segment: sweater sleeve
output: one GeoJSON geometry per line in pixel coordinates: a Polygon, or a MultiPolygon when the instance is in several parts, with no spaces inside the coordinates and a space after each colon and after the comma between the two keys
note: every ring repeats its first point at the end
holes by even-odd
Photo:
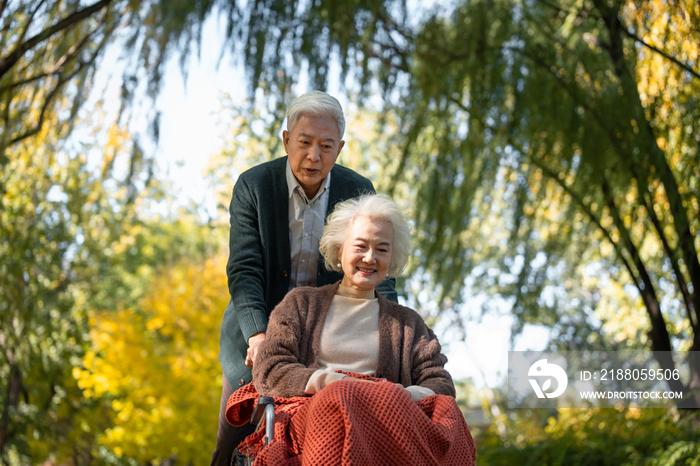
{"type": "Polygon", "coordinates": [[[414,337],[412,351],[412,373],[411,377],[414,384],[431,390],[436,394],[441,394],[455,397],[456,393],[453,381],[448,371],[443,368],[448,359],[441,351],[441,346],[437,338],[432,331],[418,315],[419,321],[416,325],[414,332],[414,337]]]}
{"type": "Polygon", "coordinates": [[[432,390],[426,387],[416,385],[412,385],[404,388],[411,394],[411,399],[416,402],[422,399],[435,394],[432,390]]]}
{"type": "Polygon", "coordinates": [[[302,327],[302,310],[308,306],[298,289],[293,289],[275,308],[270,316],[265,340],[259,346],[253,366],[253,381],[258,392],[263,395],[288,398],[298,396],[304,396],[307,383],[317,369],[307,367],[299,358],[302,327]]]}
{"type": "Polygon", "coordinates": [[[349,376],[326,369],[324,370],[320,369],[315,371],[309,379],[305,388],[305,395],[314,395],[333,382],[339,381],[349,376]]]}
{"type": "Polygon", "coordinates": [[[239,322],[240,328],[246,341],[254,334],[265,331],[267,326],[267,308],[264,295],[263,276],[262,246],[259,225],[257,200],[249,187],[245,177],[241,177],[234,187],[230,207],[230,254],[226,269],[227,273],[229,291],[234,307],[235,316],[239,322]]]}

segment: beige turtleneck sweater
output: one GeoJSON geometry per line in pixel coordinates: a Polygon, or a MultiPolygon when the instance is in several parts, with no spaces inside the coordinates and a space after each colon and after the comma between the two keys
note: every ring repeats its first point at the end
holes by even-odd
{"type": "MultiPolygon", "coordinates": [[[[335,372],[339,370],[370,375],[374,374],[377,366],[379,350],[379,305],[374,290],[362,291],[346,287],[340,284],[331,304],[321,333],[319,353],[319,368],[310,378],[305,388],[306,395],[313,395],[329,384],[343,379],[348,376],[335,372]]],[[[434,394],[433,390],[418,386],[407,387],[411,394],[411,398],[415,401],[434,394]]]]}

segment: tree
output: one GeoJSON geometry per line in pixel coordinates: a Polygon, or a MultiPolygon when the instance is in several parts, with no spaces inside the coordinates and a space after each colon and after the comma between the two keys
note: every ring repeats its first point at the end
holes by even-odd
{"type": "MultiPolygon", "coordinates": [[[[61,141],[64,127],[49,123],[34,139],[22,141],[10,150],[7,164],[0,173],[0,183],[3,187],[0,216],[0,252],[3,258],[0,268],[2,295],[0,302],[0,378],[3,389],[0,393],[0,456],[6,464],[8,459],[43,454],[43,450],[29,447],[40,439],[50,452],[74,436],[78,414],[99,407],[84,398],[71,373],[72,367],[80,363],[86,339],[86,312],[98,299],[101,305],[117,304],[121,298],[113,291],[126,288],[123,281],[100,281],[118,276],[119,263],[112,258],[129,242],[136,219],[135,209],[144,197],[156,198],[157,194],[149,187],[149,165],[131,151],[128,135],[115,125],[107,133],[107,144],[103,147],[83,146],[84,152],[73,153],[61,141]],[[102,157],[102,169],[91,169],[90,154],[102,157]],[[121,160],[129,158],[130,164],[121,165],[121,160]]],[[[83,464],[80,442],[76,442],[74,463],[83,464]]]]}
{"type": "Polygon", "coordinates": [[[78,2],[10,2],[4,1],[0,3],[0,17],[3,33],[0,42],[0,114],[2,118],[2,130],[0,140],[0,168],[7,162],[6,148],[39,133],[47,119],[59,124],[69,125],[86,96],[89,81],[97,60],[116,25],[114,14],[110,9],[113,0],[102,0],[81,9],[78,2]],[[63,101],[63,95],[72,95],[72,106],[67,113],[57,120],[51,118],[50,114],[56,111],[55,105],[63,101]]]}
{"type": "MultiPolygon", "coordinates": [[[[559,344],[574,349],[591,342],[593,334],[575,329],[591,321],[605,285],[593,270],[614,282],[626,283],[622,299],[647,311],[648,333],[621,342],[634,347],[649,345],[653,351],[700,350],[698,315],[700,275],[698,233],[698,111],[697,100],[700,78],[692,65],[697,56],[697,5],[678,1],[671,6],[654,2],[537,2],[479,1],[460,4],[448,19],[436,16],[424,24],[414,43],[410,91],[396,110],[405,128],[405,150],[396,167],[396,181],[406,177],[417,185],[415,214],[421,254],[418,267],[427,271],[442,301],[461,303],[463,282],[469,275],[511,297],[519,329],[528,320],[559,328],[559,344]],[[500,224],[506,230],[495,244],[479,230],[500,224]],[[486,272],[493,266],[502,276],[492,280],[486,272]],[[474,254],[485,244],[492,247],[487,255],[474,254]],[[493,208],[505,221],[491,223],[493,208]],[[416,176],[406,176],[414,166],[422,169],[416,176]]],[[[696,402],[700,399],[700,360],[690,359],[691,377],[685,390],[693,389],[696,402]]],[[[608,347],[620,345],[615,335],[607,335],[608,347]]],[[[663,368],[672,368],[675,362],[659,357],[663,368]]]]}
{"type": "Polygon", "coordinates": [[[91,346],[84,356],[81,368],[73,369],[78,383],[88,398],[109,400],[112,408],[109,425],[102,429],[98,442],[121,458],[134,460],[141,464],[160,462],[168,458],[177,459],[178,464],[202,464],[209,460],[215,443],[222,375],[218,358],[221,314],[229,299],[225,289],[225,276],[221,274],[227,258],[220,256],[205,260],[184,258],[166,267],[159,266],[157,274],[150,283],[147,293],[135,308],[117,310],[96,310],[91,313],[91,346]]]}
{"type": "MultiPolygon", "coordinates": [[[[175,50],[180,53],[183,64],[191,49],[191,44],[200,38],[201,24],[216,2],[210,0],[201,2],[141,0],[98,0],[88,5],[78,0],[56,1],[1,0],[0,5],[0,125],[0,169],[8,162],[7,149],[22,141],[37,136],[47,121],[66,127],[68,134],[93,87],[95,72],[108,45],[116,43],[123,47],[122,105],[120,115],[126,113],[135,94],[142,91],[154,98],[160,86],[164,63],[175,50]]],[[[152,114],[152,135],[158,137],[158,114],[152,114]]],[[[230,8],[236,9],[235,1],[230,8]]]]}

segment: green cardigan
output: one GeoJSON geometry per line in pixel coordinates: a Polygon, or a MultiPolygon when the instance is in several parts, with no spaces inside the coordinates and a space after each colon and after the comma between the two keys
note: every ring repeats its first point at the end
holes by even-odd
{"type": "MultiPolygon", "coordinates": [[[[266,331],[269,315],[274,308],[285,297],[290,285],[291,251],[289,240],[288,205],[289,200],[286,173],[287,156],[254,167],[241,174],[234,187],[230,207],[230,254],[227,267],[228,286],[231,298],[223,317],[220,340],[220,360],[224,374],[234,390],[252,380],[251,370],[245,364],[248,338],[256,333],[266,331]]],[[[337,203],[365,193],[375,193],[372,182],[348,168],[335,164],[332,170],[327,215],[332,211],[337,203]]],[[[317,286],[335,283],[343,277],[340,273],[327,270],[321,258],[318,265],[317,286]]],[[[382,281],[376,290],[385,297],[397,303],[394,279],[382,281]]]]}

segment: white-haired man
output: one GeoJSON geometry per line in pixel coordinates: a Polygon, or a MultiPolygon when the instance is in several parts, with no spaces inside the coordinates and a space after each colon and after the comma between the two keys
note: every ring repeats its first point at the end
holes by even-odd
{"type": "MultiPolygon", "coordinates": [[[[337,203],[374,191],[372,182],[353,171],[335,163],[344,145],[345,118],[338,100],[324,92],[312,91],[297,98],[289,107],[287,113],[287,129],[282,133],[287,156],[256,166],[241,174],[234,187],[230,207],[230,254],[227,266],[228,287],[231,297],[223,318],[220,343],[220,359],[224,375],[216,449],[212,455],[212,465],[230,465],[234,448],[252,431],[250,426],[236,427],[229,425],[225,416],[226,403],[232,392],[252,380],[251,366],[259,343],[264,340],[269,314],[291,289],[300,286],[320,286],[336,282],[342,278],[341,274],[326,269],[319,257],[319,243],[326,217],[337,203]]],[[[396,302],[395,280],[383,280],[377,289],[384,296],[396,302]]]]}

